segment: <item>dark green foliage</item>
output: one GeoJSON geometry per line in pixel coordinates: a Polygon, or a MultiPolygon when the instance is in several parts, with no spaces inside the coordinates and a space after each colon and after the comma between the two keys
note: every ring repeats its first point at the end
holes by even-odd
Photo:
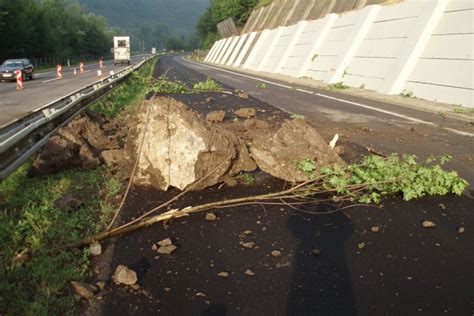
{"type": "Polygon", "coordinates": [[[195,40],[193,40],[197,19],[209,3],[209,0],[96,0],[78,0],[85,6],[87,10],[106,17],[109,24],[118,27],[123,30],[124,35],[130,35],[132,47],[134,51],[143,50],[149,52],[152,46],[160,49],[164,48],[178,50],[182,49],[186,50],[197,47],[195,40]],[[181,41],[182,35],[184,38],[184,45],[176,45],[176,42],[181,41]],[[168,38],[172,38],[169,43],[168,38]]]}
{"type": "Polygon", "coordinates": [[[232,17],[237,26],[243,26],[247,20],[253,8],[259,4],[259,0],[211,0],[210,7],[200,16],[197,26],[197,31],[204,48],[210,48],[214,42],[218,38],[217,29],[217,24],[222,21],[230,17],[232,17]]]}
{"type": "Polygon", "coordinates": [[[112,38],[116,30],[108,28],[104,17],[84,12],[79,5],[72,1],[60,0],[46,0],[42,1],[30,0],[0,0],[0,46],[0,60],[11,58],[30,58],[52,56],[59,58],[69,56],[88,56],[97,57],[108,54],[112,45],[112,38]]]}

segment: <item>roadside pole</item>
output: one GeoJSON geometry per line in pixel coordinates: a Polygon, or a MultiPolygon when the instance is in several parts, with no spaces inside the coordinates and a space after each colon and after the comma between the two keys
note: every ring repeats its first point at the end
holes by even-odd
{"type": "Polygon", "coordinates": [[[23,84],[22,72],[20,70],[16,70],[15,72],[16,80],[16,90],[19,91],[20,91],[24,89],[23,84]]]}
{"type": "Polygon", "coordinates": [[[57,80],[61,80],[62,78],[62,67],[59,63],[57,66],[57,80]]]}

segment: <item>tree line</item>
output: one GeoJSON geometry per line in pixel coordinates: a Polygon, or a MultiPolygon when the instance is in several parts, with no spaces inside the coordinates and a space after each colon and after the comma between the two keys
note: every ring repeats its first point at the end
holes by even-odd
{"type": "Polygon", "coordinates": [[[108,27],[105,18],[94,14],[85,12],[78,3],[72,0],[0,0],[0,60],[11,58],[37,58],[51,56],[58,58],[70,56],[85,56],[98,57],[108,54],[113,44],[112,37],[121,31],[108,27]]]}
{"type": "Polygon", "coordinates": [[[210,48],[215,41],[220,38],[220,37],[217,31],[217,24],[222,21],[230,17],[232,17],[238,27],[243,27],[249,17],[251,12],[256,6],[265,5],[272,1],[267,0],[210,0],[210,5],[206,11],[201,16],[197,24],[197,32],[203,48],[206,49],[210,48]]]}

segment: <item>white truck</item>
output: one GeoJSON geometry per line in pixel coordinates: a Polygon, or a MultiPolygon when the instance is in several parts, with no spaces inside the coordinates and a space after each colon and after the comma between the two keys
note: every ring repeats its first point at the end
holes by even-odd
{"type": "Polygon", "coordinates": [[[114,39],[114,65],[121,64],[126,64],[130,65],[131,61],[130,46],[130,37],[128,36],[115,36],[114,39]]]}

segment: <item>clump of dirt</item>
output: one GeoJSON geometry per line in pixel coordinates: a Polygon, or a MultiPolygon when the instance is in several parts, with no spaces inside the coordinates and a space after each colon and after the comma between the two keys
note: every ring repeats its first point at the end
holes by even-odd
{"type": "Polygon", "coordinates": [[[111,165],[118,165],[123,159],[123,151],[124,139],[127,132],[123,125],[117,120],[108,120],[99,114],[89,110],[69,123],[67,126],[60,128],[56,134],[50,138],[34,162],[30,170],[30,174],[35,175],[46,175],[70,168],[76,168],[84,170],[90,170],[95,168],[104,163],[111,165]]]}
{"type": "Polygon", "coordinates": [[[134,180],[137,185],[148,186],[165,191],[171,186],[179,189],[200,190],[226,181],[242,172],[251,172],[258,168],[278,178],[293,182],[305,181],[307,177],[296,167],[301,159],[313,159],[316,163],[316,167],[335,164],[345,165],[343,160],[328,145],[316,131],[303,120],[288,120],[278,124],[258,119],[248,119],[244,121],[220,122],[220,120],[209,120],[191,110],[183,103],[170,96],[157,96],[143,102],[137,116],[126,147],[130,163],[140,158],[134,180]]]}

